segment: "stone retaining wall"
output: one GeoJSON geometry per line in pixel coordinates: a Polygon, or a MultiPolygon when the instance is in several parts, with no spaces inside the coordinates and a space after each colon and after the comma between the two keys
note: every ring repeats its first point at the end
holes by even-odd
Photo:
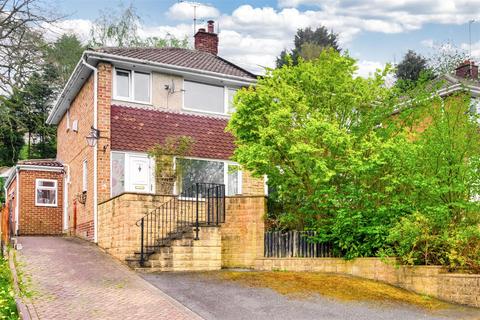
{"type": "Polygon", "coordinates": [[[264,243],[264,222],[266,211],[266,200],[265,196],[233,196],[226,198],[226,214],[225,223],[221,225],[222,247],[222,267],[226,268],[243,267],[250,268],[254,265],[256,258],[263,257],[264,243]]]}
{"type": "Polygon", "coordinates": [[[135,223],[144,216],[148,212],[172,198],[172,196],[164,195],[152,195],[129,193],[125,193],[119,196],[102,203],[98,207],[98,245],[107,252],[120,260],[124,263],[126,257],[132,256],[134,252],[140,250],[140,229],[135,223]]]}
{"type": "Polygon", "coordinates": [[[480,274],[471,274],[449,273],[439,266],[394,266],[394,259],[390,259],[385,262],[378,258],[360,258],[348,261],[340,258],[260,258],[255,261],[254,269],[268,271],[273,270],[338,273],[351,275],[384,282],[409,290],[437,298],[442,300],[476,307],[480,307],[480,274]]]}

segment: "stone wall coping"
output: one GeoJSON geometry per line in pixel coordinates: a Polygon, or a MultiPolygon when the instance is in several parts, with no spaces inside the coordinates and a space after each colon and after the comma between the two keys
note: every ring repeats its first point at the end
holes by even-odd
{"type": "Polygon", "coordinates": [[[127,195],[133,195],[151,197],[162,197],[160,196],[167,197],[172,197],[175,195],[167,194],[156,194],[148,193],[130,192],[123,192],[123,193],[108,199],[101,202],[99,202],[99,205],[106,203],[121,197],[127,195]]]}
{"type": "MultiPolygon", "coordinates": [[[[157,197],[161,196],[166,197],[173,197],[177,195],[167,194],[156,194],[150,193],[130,192],[124,192],[120,194],[103,201],[99,202],[99,205],[106,203],[121,197],[125,195],[149,196],[153,197],[157,197]]],[[[267,196],[263,195],[235,195],[231,196],[226,196],[226,198],[267,198],[267,196]]]]}

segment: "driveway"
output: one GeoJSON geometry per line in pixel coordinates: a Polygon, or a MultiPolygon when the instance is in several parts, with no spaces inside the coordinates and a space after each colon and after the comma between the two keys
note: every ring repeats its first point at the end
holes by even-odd
{"type": "Polygon", "coordinates": [[[24,246],[17,254],[17,259],[20,263],[20,272],[24,274],[21,278],[27,282],[27,289],[32,292],[33,318],[53,320],[58,319],[164,319],[200,319],[197,315],[144,280],[135,273],[106,254],[93,244],[78,239],[57,237],[23,237],[18,240],[24,246]]]}
{"type": "Polygon", "coordinates": [[[145,279],[206,319],[252,320],[259,319],[297,319],[326,319],[330,320],[339,319],[371,320],[380,319],[400,319],[405,320],[412,319],[480,319],[480,310],[458,306],[451,306],[445,309],[433,312],[420,309],[405,304],[385,305],[381,303],[344,302],[320,296],[314,296],[307,298],[294,298],[285,296],[266,288],[246,286],[237,282],[225,280],[222,276],[214,273],[162,273],[142,275],[145,279]]]}

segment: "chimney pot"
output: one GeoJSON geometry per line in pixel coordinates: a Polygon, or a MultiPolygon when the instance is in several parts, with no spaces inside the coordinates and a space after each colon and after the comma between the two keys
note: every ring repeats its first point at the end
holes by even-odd
{"type": "Polygon", "coordinates": [[[208,32],[210,33],[214,33],[214,22],[213,20],[209,20],[208,22],[207,20],[208,32]]]}
{"type": "Polygon", "coordinates": [[[219,42],[218,36],[214,31],[214,21],[210,19],[207,23],[207,27],[208,33],[204,28],[200,28],[194,37],[194,44],[196,50],[210,53],[216,55],[218,54],[218,40],[219,42]]]}

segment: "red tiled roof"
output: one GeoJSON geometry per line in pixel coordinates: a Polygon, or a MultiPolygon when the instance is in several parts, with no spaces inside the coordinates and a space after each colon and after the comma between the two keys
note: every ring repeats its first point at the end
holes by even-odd
{"type": "Polygon", "coordinates": [[[213,72],[226,75],[256,79],[255,75],[224,59],[216,55],[207,52],[195,50],[179,48],[133,48],[111,47],[96,48],[96,51],[131,58],[145,60],[153,62],[201,70],[213,72]]]}
{"type": "Polygon", "coordinates": [[[156,144],[164,142],[166,137],[173,136],[188,136],[192,137],[194,141],[191,156],[213,159],[228,159],[232,156],[234,149],[233,137],[230,133],[226,133],[224,130],[229,119],[156,110],[127,107],[112,105],[111,110],[111,146],[112,150],[147,152],[150,149],[156,144]]]}
{"type": "Polygon", "coordinates": [[[30,159],[28,160],[22,160],[18,162],[18,165],[27,165],[36,166],[55,167],[59,167],[59,168],[63,167],[62,163],[59,162],[54,159],[30,159]]]}

